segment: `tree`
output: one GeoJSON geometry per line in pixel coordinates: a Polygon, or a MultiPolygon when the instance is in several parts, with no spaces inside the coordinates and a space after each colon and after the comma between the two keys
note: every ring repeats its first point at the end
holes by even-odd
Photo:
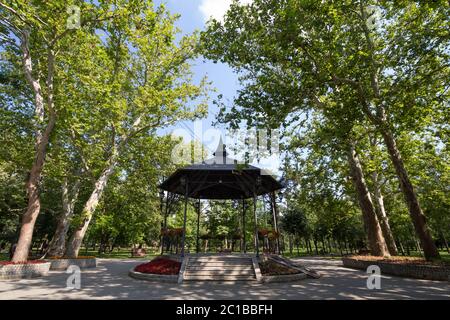
{"type": "MultiPolygon", "coordinates": [[[[307,192],[311,194],[301,198],[303,202],[310,204],[313,214],[318,215],[323,209],[330,218],[320,218],[317,229],[320,238],[329,236],[336,227],[335,222],[343,219],[339,214],[349,209],[345,204],[349,199],[355,196],[360,207],[372,254],[383,256],[388,255],[378,219],[359,156],[360,152],[356,147],[361,145],[361,136],[348,119],[340,119],[339,114],[333,114],[333,118],[327,111],[329,119],[325,120],[323,116],[311,115],[308,121],[303,121],[302,132],[292,132],[289,136],[290,141],[284,147],[290,156],[285,169],[287,178],[298,184],[298,188],[294,188],[293,194],[307,192]],[[345,188],[348,175],[350,176],[354,187],[354,192],[350,192],[345,188]],[[335,130],[333,125],[337,125],[342,130],[335,130]],[[296,165],[292,165],[292,161],[297,161],[296,165]],[[337,217],[331,214],[336,211],[337,217]]],[[[340,230],[346,229],[341,226],[340,230]]]]}
{"type": "Polygon", "coordinates": [[[299,210],[288,209],[282,218],[282,227],[286,232],[296,236],[307,236],[307,222],[305,214],[299,210]]]}
{"type": "Polygon", "coordinates": [[[380,180],[381,175],[379,174],[380,170],[380,160],[376,158],[377,154],[379,157],[379,152],[376,134],[369,137],[371,147],[370,152],[370,156],[371,165],[373,166],[371,174],[372,190],[373,190],[372,194],[375,201],[375,208],[385,240],[388,249],[391,255],[398,255],[398,251],[391,228],[389,223],[389,219],[385,209],[384,200],[382,192],[382,184],[380,180]]]}
{"type": "MultiPolygon", "coordinates": [[[[338,92],[345,92],[347,99],[354,102],[342,105],[341,112],[351,118],[355,116],[367,119],[382,136],[407,204],[409,212],[427,259],[439,257],[409,175],[397,144],[396,135],[399,128],[407,123],[411,123],[412,115],[416,116],[415,129],[420,130],[429,123],[427,116],[444,111],[448,88],[448,31],[444,27],[449,8],[444,0],[440,4],[357,1],[332,2],[255,0],[251,5],[241,6],[235,2],[228,12],[223,23],[213,20],[203,36],[206,57],[227,63],[243,74],[241,80],[245,86],[235,101],[240,110],[233,108],[223,116],[224,120],[236,123],[243,119],[258,123],[262,122],[273,128],[286,119],[298,118],[301,112],[318,105],[338,92]],[[424,105],[429,105],[423,114],[418,113],[424,105]],[[374,16],[378,11],[380,16],[374,25],[374,16]]],[[[338,106],[339,100],[332,100],[338,106]]]]}
{"type": "Polygon", "coordinates": [[[84,205],[81,222],[70,238],[65,254],[70,257],[76,257],[91,220],[110,178],[130,143],[140,135],[154,135],[157,129],[170,125],[180,120],[201,117],[205,112],[204,90],[206,84],[204,80],[198,85],[192,83],[188,61],[196,56],[197,35],[182,37],[178,44],[174,41],[177,30],[174,26],[175,16],[171,16],[162,5],[155,10],[151,2],[136,2],[131,12],[126,16],[115,17],[103,25],[102,29],[104,33],[102,39],[106,44],[102,49],[104,54],[99,56],[100,66],[107,69],[107,77],[96,83],[96,89],[104,91],[105,99],[92,109],[92,105],[85,106],[86,101],[81,101],[81,108],[76,111],[72,124],[74,141],[84,158],[83,162],[89,166],[85,168],[95,176],[95,185],[89,198],[84,205]],[[94,162],[96,167],[94,172],[90,167],[94,162]],[[111,116],[105,118],[105,112],[111,116]],[[193,106],[188,104],[193,101],[193,106]]]}
{"type": "Polygon", "coordinates": [[[27,210],[23,215],[20,235],[13,259],[14,262],[25,261],[31,244],[34,226],[41,209],[41,205],[39,188],[48,147],[56,122],[58,112],[65,107],[56,104],[58,99],[57,94],[61,73],[57,66],[58,62],[71,48],[75,35],[78,40],[89,39],[88,35],[94,31],[95,23],[103,19],[107,19],[108,13],[104,5],[97,6],[84,2],[72,1],[32,2],[17,0],[8,5],[0,1],[0,12],[2,16],[0,31],[1,35],[1,44],[7,51],[16,53],[16,57],[20,57],[24,75],[33,96],[34,106],[33,122],[35,139],[35,152],[34,159],[26,184],[28,203],[27,210]],[[84,15],[78,29],[69,27],[67,8],[73,4],[78,4],[84,15]]]}
{"type": "Polygon", "coordinates": [[[357,193],[360,206],[363,212],[364,222],[366,227],[372,255],[383,256],[389,255],[386,245],[378,220],[372,200],[364,178],[363,171],[358,157],[356,153],[354,144],[350,143],[348,154],[348,160],[350,167],[350,173],[354,182],[357,193]]]}

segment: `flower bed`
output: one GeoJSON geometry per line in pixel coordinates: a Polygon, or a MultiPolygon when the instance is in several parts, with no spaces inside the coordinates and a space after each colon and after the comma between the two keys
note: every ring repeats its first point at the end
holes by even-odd
{"type": "Polygon", "coordinates": [[[147,263],[136,266],[134,270],[141,273],[151,274],[170,275],[176,275],[179,273],[181,266],[180,262],[165,258],[159,257],[147,263]]]}
{"type": "Polygon", "coordinates": [[[91,256],[79,256],[75,258],[55,257],[46,258],[51,264],[50,270],[65,270],[71,265],[75,265],[82,269],[87,268],[94,268],[97,266],[97,262],[95,257],[91,256]]]}
{"type": "Polygon", "coordinates": [[[129,276],[137,279],[153,281],[170,282],[174,283],[178,282],[179,273],[181,268],[181,262],[177,261],[164,257],[158,257],[147,263],[141,264],[137,266],[129,271],[129,276]]]}
{"type": "Polygon", "coordinates": [[[43,276],[47,275],[50,268],[50,263],[42,260],[32,260],[24,262],[20,262],[0,261],[0,279],[14,279],[31,278],[43,276]]]}
{"type": "Polygon", "coordinates": [[[299,271],[291,268],[289,268],[274,261],[270,260],[266,260],[266,261],[259,262],[259,266],[262,274],[263,276],[266,275],[272,276],[273,275],[285,275],[296,274],[300,273],[299,271]]]}
{"type": "Polygon", "coordinates": [[[433,280],[450,281],[450,265],[442,262],[433,262],[427,261],[421,258],[407,257],[395,257],[387,258],[371,256],[349,256],[342,258],[343,264],[346,267],[365,270],[371,265],[375,265],[379,266],[382,273],[389,274],[397,276],[433,280]]]}
{"type": "Polygon", "coordinates": [[[260,281],[265,283],[280,282],[288,282],[306,279],[307,275],[300,271],[286,266],[269,259],[259,262],[259,268],[261,272],[261,277],[260,281]]]}

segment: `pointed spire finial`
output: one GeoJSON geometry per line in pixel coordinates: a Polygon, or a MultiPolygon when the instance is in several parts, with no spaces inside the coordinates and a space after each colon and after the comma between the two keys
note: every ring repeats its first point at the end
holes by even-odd
{"type": "Polygon", "coordinates": [[[227,154],[226,150],[226,146],[227,145],[223,144],[222,136],[220,136],[220,138],[217,149],[216,150],[213,154],[213,156],[219,161],[215,161],[222,164],[226,164],[226,158],[227,154]]]}

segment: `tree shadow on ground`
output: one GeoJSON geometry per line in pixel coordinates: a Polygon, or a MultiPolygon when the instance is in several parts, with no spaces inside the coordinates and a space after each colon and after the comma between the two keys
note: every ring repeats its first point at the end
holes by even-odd
{"type": "Polygon", "coordinates": [[[450,299],[450,283],[444,282],[401,278],[389,276],[382,276],[380,290],[368,290],[366,284],[367,274],[361,271],[344,268],[340,261],[312,258],[301,258],[294,260],[320,272],[323,276],[319,279],[309,279],[287,283],[275,283],[263,284],[248,282],[220,283],[216,282],[185,282],[181,284],[152,282],[134,279],[128,276],[128,271],[133,267],[143,262],[134,260],[114,260],[100,259],[98,268],[83,270],[81,276],[81,289],[70,289],[66,287],[66,282],[69,275],[62,271],[51,272],[47,277],[33,279],[11,280],[0,280],[0,299],[173,299],[177,300],[198,299],[232,299],[236,300],[257,299],[285,299],[289,300],[308,299],[450,299]]]}

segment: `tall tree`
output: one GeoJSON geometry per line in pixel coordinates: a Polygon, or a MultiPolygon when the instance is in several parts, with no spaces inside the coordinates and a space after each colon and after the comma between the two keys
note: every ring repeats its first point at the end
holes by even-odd
{"type": "Polygon", "coordinates": [[[348,160],[350,168],[350,173],[354,183],[361,209],[363,213],[364,223],[367,231],[371,252],[373,255],[380,256],[385,256],[389,255],[385,241],[382,232],[371,196],[366,183],[360,161],[355,149],[355,143],[350,141],[348,152],[348,160]]]}
{"type": "MultiPolygon", "coordinates": [[[[371,122],[382,136],[400,184],[411,218],[427,259],[439,257],[414,188],[402,158],[396,137],[399,128],[415,118],[415,130],[422,130],[429,122],[428,117],[445,108],[445,102],[448,95],[449,64],[447,19],[449,12],[448,2],[442,0],[438,3],[354,1],[325,2],[290,0],[255,0],[251,5],[241,6],[236,2],[230,8],[223,23],[213,20],[203,35],[206,56],[229,64],[242,74],[243,88],[235,101],[240,113],[234,107],[224,116],[225,120],[249,119],[267,123],[272,127],[278,125],[280,119],[298,117],[299,113],[339,91],[343,91],[357,103],[345,104],[340,112],[352,118],[354,114],[362,115],[371,122]],[[419,111],[424,105],[428,106],[421,115],[419,111]]],[[[336,107],[340,103],[334,99],[336,107]]]]}
{"type": "Polygon", "coordinates": [[[12,261],[17,262],[27,260],[32,238],[35,223],[41,209],[40,190],[40,184],[47,151],[55,125],[58,111],[62,107],[55,105],[57,76],[56,66],[59,58],[70,48],[70,42],[76,32],[81,37],[87,25],[99,17],[99,11],[90,12],[87,20],[83,21],[79,29],[70,29],[68,22],[69,15],[67,11],[68,6],[77,3],[84,9],[92,9],[96,7],[84,2],[72,1],[32,2],[16,0],[6,4],[0,1],[0,33],[2,46],[21,57],[21,63],[24,76],[32,92],[34,105],[34,114],[33,118],[35,142],[35,149],[34,160],[29,173],[26,185],[28,204],[26,212],[22,216],[22,222],[19,240],[12,261]]]}
{"type": "Polygon", "coordinates": [[[375,204],[375,208],[385,240],[386,244],[391,255],[397,255],[398,252],[394,237],[389,223],[389,219],[385,209],[384,200],[382,189],[381,175],[379,174],[380,170],[380,160],[376,158],[379,153],[378,147],[378,143],[375,134],[371,135],[369,134],[371,149],[369,153],[370,154],[369,159],[374,163],[370,164],[373,166],[371,174],[372,189],[372,193],[374,200],[375,204]]]}
{"type": "Polygon", "coordinates": [[[194,58],[197,53],[198,35],[183,36],[177,44],[176,37],[178,31],[173,24],[178,17],[170,15],[162,5],[154,9],[152,1],[141,1],[136,3],[127,16],[116,16],[102,26],[103,36],[98,39],[105,43],[103,55],[99,56],[99,65],[107,69],[106,76],[96,83],[96,87],[103,92],[106,98],[93,108],[81,101],[81,108],[74,112],[76,124],[72,134],[88,171],[95,177],[95,183],[89,198],[84,205],[81,222],[76,228],[68,243],[65,256],[76,257],[93,216],[110,178],[128,147],[129,143],[141,135],[155,135],[157,129],[167,126],[184,119],[194,119],[204,115],[206,108],[205,99],[205,80],[197,84],[192,83],[189,60],[194,58]]]}

